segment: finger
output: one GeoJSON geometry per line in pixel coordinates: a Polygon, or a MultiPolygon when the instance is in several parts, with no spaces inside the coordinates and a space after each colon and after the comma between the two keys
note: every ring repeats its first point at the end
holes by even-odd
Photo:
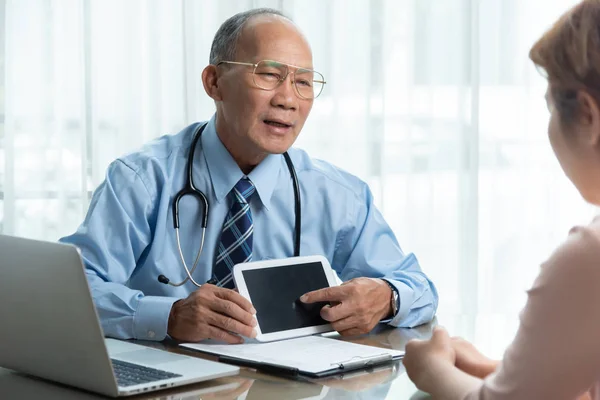
{"type": "Polygon", "coordinates": [[[245,298],[234,290],[221,288],[217,288],[215,292],[216,296],[222,299],[230,301],[236,303],[240,307],[250,313],[255,315],[256,311],[252,305],[249,300],[245,298]]]}
{"type": "Polygon", "coordinates": [[[218,327],[213,326],[209,326],[208,333],[208,339],[214,339],[226,342],[230,344],[240,344],[244,342],[243,338],[239,336],[226,331],[218,327]]]}
{"type": "Polygon", "coordinates": [[[256,326],[256,321],[253,315],[249,312],[243,309],[237,304],[231,301],[219,299],[212,303],[210,308],[218,313],[235,319],[245,325],[252,327],[256,326]]]}
{"type": "Polygon", "coordinates": [[[347,330],[341,331],[337,331],[343,336],[356,336],[364,334],[365,333],[361,330],[357,328],[352,328],[347,330]]]}
{"type": "Polygon", "coordinates": [[[466,343],[471,343],[462,337],[454,336],[456,337],[451,337],[451,341],[454,343],[459,343],[457,344],[466,343]]]}
{"type": "Polygon", "coordinates": [[[430,341],[431,343],[436,345],[437,346],[452,346],[452,343],[449,336],[448,332],[443,327],[437,326],[436,326],[433,331],[432,337],[431,337],[430,341]]]}
{"type": "Polygon", "coordinates": [[[253,327],[243,324],[236,320],[232,318],[211,311],[207,316],[207,322],[214,327],[218,327],[227,332],[231,332],[239,334],[244,336],[253,338],[256,336],[256,332],[254,331],[253,327]]]}
{"type": "Polygon", "coordinates": [[[448,333],[445,328],[444,328],[440,326],[436,326],[433,330],[432,341],[450,341],[450,338],[448,333]]]}
{"type": "Polygon", "coordinates": [[[300,297],[300,300],[305,303],[312,303],[322,301],[338,301],[340,302],[347,298],[348,294],[348,288],[341,286],[335,286],[337,287],[332,287],[321,289],[315,291],[309,292],[300,297]]]}
{"type": "Polygon", "coordinates": [[[415,351],[422,346],[425,341],[420,339],[413,339],[409,341],[408,341],[406,345],[405,346],[405,352],[407,353],[415,351]]]}
{"type": "Polygon", "coordinates": [[[353,316],[350,316],[331,323],[332,326],[336,331],[341,333],[350,329],[355,328],[359,325],[359,321],[357,317],[353,316]]]}
{"type": "Polygon", "coordinates": [[[322,307],[320,314],[323,319],[329,322],[334,322],[339,321],[352,315],[354,311],[351,306],[347,303],[340,303],[339,305],[333,306],[325,305],[327,306],[322,307]]]}

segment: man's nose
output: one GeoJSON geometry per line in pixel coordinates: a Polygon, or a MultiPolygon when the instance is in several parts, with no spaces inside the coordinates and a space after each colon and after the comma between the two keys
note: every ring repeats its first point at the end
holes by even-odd
{"type": "Polygon", "coordinates": [[[294,80],[295,78],[293,73],[290,73],[281,83],[278,87],[274,89],[274,94],[272,98],[271,104],[276,107],[294,110],[298,108],[298,97],[296,92],[294,80]]]}

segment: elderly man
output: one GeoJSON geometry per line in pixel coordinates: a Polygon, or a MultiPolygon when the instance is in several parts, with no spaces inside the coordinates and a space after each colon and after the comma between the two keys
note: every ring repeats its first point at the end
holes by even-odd
{"type": "Polygon", "coordinates": [[[303,151],[292,147],[326,81],[314,70],[310,46],[293,22],[274,9],[258,9],[237,14],[223,23],[213,41],[209,64],[202,73],[203,88],[216,104],[216,113],[208,123],[193,124],[177,134],[156,139],[140,151],[115,160],[108,168],[106,179],[95,192],[85,221],[74,234],[61,240],[80,247],[95,302],[106,336],[162,341],[167,335],[184,342],[212,338],[235,344],[255,335],[256,322],[252,305],[234,290],[230,269],[234,264],[251,260],[291,257],[301,248],[301,255],[325,255],[345,284],[305,294],[300,300],[309,303],[325,301],[333,304],[321,308],[321,316],[343,335],[365,334],[381,321],[397,326],[413,326],[430,321],[437,310],[437,290],[421,270],[414,255],[403,253],[394,235],[374,205],[369,187],[361,180],[325,162],[312,159],[303,151]],[[295,232],[295,194],[301,196],[301,232],[295,232]],[[188,196],[178,197],[182,188],[186,188],[188,196]]]}

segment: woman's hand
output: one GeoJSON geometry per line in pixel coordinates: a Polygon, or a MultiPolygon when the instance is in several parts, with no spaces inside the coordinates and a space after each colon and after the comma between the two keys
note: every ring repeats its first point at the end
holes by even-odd
{"type": "Polygon", "coordinates": [[[412,382],[421,390],[430,393],[434,392],[434,386],[436,382],[444,372],[454,369],[456,355],[450,338],[445,328],[439,327],[434,328],[433,334],[430,340],[412,340],[408,342],[405,349],[406,353],[403,360],[407,373],[412,382]]]}
{"type": "Polygon", "coordinates": [[[481,353],[469,342],[459,337],[455,337],[450,340],[455,353],[455,363],[456,367],[470,375],[483,379],[493,372],[497,368],[498,362],[485,356],[481,353]]]}

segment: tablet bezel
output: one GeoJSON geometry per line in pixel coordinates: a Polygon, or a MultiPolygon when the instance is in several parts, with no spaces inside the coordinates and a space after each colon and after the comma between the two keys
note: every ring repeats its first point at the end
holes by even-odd
{"type": "MultiPolygon", "coordinates": [[[[293,257],[282,259],[273,259],[237,264],[233,267],[233,276],[238,292],[252,303],[252,300],[250,295],[242,272],[248,270],[264,269],[269,268],[318,262],[320,263],[328,283],[330,287],[338,285],[334,277],[334,273],[328,261],[325,257],[317,255],[318,256],[309,256],[293,257]]],[[[262,342],[267,342],[316,334],[320,333],[333,331],[331,324],[327,324],[268,333],[263,334],[259,323],[255,328],[257,333],[256,340],[262,342]]]]}

